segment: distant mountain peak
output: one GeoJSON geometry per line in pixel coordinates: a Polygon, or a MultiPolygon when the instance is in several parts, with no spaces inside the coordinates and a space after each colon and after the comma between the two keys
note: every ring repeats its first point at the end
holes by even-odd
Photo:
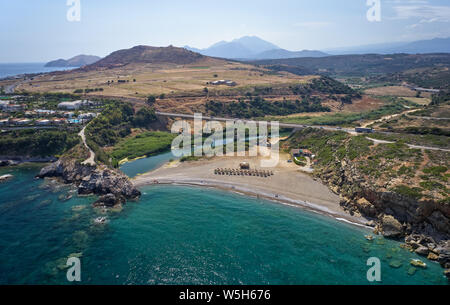
{"type": "Polygon", "coordinates": [[[192,51],[195,51],[204,55],[208,56],[224,58],[249,60],[252,59],[277,59],[301,57],[316,57],[327,56],[328,54],[318,51],[313,51],[305,50],[297,52],[294,52],[283,49],[274,44],[264,40],[256,36],[243,36],[243,37],[235,39],[229,42],[223,41],[214,44],[208,48],[204,49],[198,49],[187,46],[185,48],[192,51]]]}
{"type": "Polygon", "coordinates": [[[81,67],[83,66],[92,64],[96,62],[101,59],[100,57],[91,55],[78,55],[67,60],[63,59],[60,59],[48,62],[45,66],[46,67],[81,67]]]}

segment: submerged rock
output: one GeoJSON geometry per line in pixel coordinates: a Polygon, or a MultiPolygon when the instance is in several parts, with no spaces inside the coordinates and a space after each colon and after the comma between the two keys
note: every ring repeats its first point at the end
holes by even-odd
{"type": "Polygon", "coordinates": [[[408,275],[410,275],[411,276],[415,274],[417,270],[417,268],[413,267],[412,267],[408,269],[408,275]]]}
{"type": "Polygon", "coordinates": [[[389,265],[390,267],[395,268],[400,268],[402,266],[402,262],[398,260],[394,260],[390,262],[389,265]]]}
{"type": "Polygon", "coordinates": [[[450,282],[450,269],[446,269],[444,272],[444,274],[450,282]]]}
{"type": "Polygon", "coordinates": [[[416,267],[427,268],[427,264],[423,262],[420,260],[416,259],[412,259],[410,262],[410,264],[416,267]]]}

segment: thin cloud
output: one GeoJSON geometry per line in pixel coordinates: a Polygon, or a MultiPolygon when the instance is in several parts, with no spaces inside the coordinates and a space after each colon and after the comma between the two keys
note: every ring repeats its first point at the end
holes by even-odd
{"type": "Polygon", "coordinates": [[[322,22],[318,21],[320,22],[302,22],[294,23],[294,27],[313,28],[322,28],[330,26],[333,23],[327,22],[322,22]]]}
{"type": "Polygon", "coordinates": [[[446,6],[420,5],[400,5],[392,7],[396,14],[395,19],[419,19],[420,23],[445,22],[450,22],[450,7],[446,6]]]}

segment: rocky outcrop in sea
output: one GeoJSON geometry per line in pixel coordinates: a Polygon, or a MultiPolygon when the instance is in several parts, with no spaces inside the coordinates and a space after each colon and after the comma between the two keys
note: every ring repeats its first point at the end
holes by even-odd
{"type": "Polygon", "coordinates": [[[61,159],[41,169],[38,178],[54,177],[62,179],[64,183],[77,185],[78,193],[82,195],[94,194],[101,196],[95,204],[97,206],[104,206],[111,207],[119,204],[123,204],[128,200],[136,200],[141,196],[141,192],[135,188],[127,176],[120,172],[102,165],[96,166],[83,165],[72,159],[61,159]]]}

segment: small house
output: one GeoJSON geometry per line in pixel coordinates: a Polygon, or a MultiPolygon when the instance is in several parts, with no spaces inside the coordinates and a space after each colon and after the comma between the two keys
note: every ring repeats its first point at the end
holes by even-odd
{"type": "Polygon", "coordinates": [[[373,129],[372,128],[368,128],[356,127],[355,130],[357,133],[373,133],[373,129]]]}
{"type": "Polygon", "coordinates": [[[292,149],[291,152],[291,154],[293,158],[297,158],[302,156],[311,157],[313,155],[311,151],[307,149],[292,149]]]}
{"type": "Polygon", "coordinates": [[[31,120],[29,119],[20,119],[16,121],[16,124],[19,125],[27,125],[31,123],[31,120]]]}
{"type": "Polygon", "coordinates": [[[50,125],[50,120],[44,119],[40,119],[35,121],[36,125],[42,126],[49,125],[50,125]]]}
{"type": "Polygon", "coordinates": [[[250,164],[247,162],[244,162],[240,163],[240,169],[243,170],[249,170],[250,168],[250,164]]]}
{"type": "Polygon", "coordinates": [[[53,123],[57,125],[60,125],[66,123],[66,120],[61,118],[56,118],[52,120],[53,123]]]}
{"type": "Polygon", "coordinates": [[[292,149],[291,151],[291,155],[293,158],[300,157],[300,149],[292,149]]]}

